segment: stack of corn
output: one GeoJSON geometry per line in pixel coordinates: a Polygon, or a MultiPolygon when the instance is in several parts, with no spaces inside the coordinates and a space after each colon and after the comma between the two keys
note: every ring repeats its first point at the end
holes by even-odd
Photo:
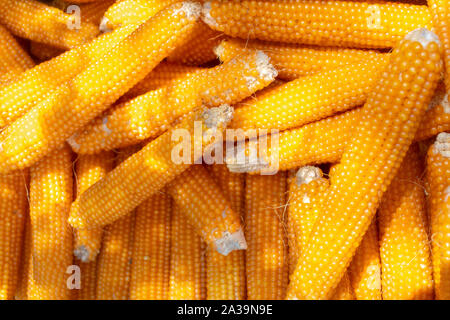
{"type": "Polygon", "coordinates": [[[380,0],[223,0],[201,1],[153,0],[0,0],[0,256],[0,299],[78,299],[82,300],[169,299],[195,300],[200,299],[323,299],[346,300],[419,299],[450,299],[450,3],[446,0],[388,2],[380,0]]]}

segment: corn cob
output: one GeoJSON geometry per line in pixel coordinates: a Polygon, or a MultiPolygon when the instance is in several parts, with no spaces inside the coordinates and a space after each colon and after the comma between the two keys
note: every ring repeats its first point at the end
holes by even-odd
{"type": "MultiPolygon", "coordinates": [[[[97,261],[97,276],[96,295],[98,300],[125,300],[129,298],[129,290],[131,271],[132,255],[135,221],[135,212],[131,211],[121,218],[104,228],[104,234],[101,251],[97,261]]],[[[118,165],[138,150],[138,147],[134,146],[129,148],[121,150],[116,160],[118,165]]]]}
{"type": "Polygon", "coordinates": [[[68,51],[52,60],[42,63],[20,75],[14,82],[0,89],[0,127],[10,124],[24,114],[35,104],[41,101],[58,86],[66,82],[85,69],[86,66],[99,59],[113,47],[121,41],[135,29],[135,26],[130,26],[125,28],[121,28],[109,34],[103,35],[84,45],[68,51]]]}
{"type": "Polygon", "coordinates": [[[50,46],[49,45],[37,42],[31,42],[30,47],[30,53],[41,62],[46,61],[52,59],[65,52],[65,50],[62,50],[58,48],[50,46]]]}
{"type": "Polygon", "coordinates": [[[152,90],[155,90],[164,87],[172,85],[177,82],[180,82],[187,79],[192,75],[202,71],[204,69],[197,67],[188,66],[172,63],[162,62],[141,81],[138,83],[123,96],[120,100],[125,99],[127,100],[144,94],[152,90]]]}
{"type": "Polygon", "coordinates": [[[122,1],[118,1],[107,10],[104,15],[107,22],[108,27],[114,29],[121,26],[135,24],[139,24],[153,16],[165,7],[170,5],[180,0],[126,0],[122,1]]]}
{"type": "MultiPolygon", "coordinates": [[[[105,152],[95,155],[84,155],[80,156],[76,163],[77,197],[78,197],[92,185],[104,177],[113,167],[113,154],[110,152],[105,152]]],[[[102,228],[95,228],[91,229],[80,229],[76,230],[75,236],[74,255],[83,262],[91,262],[95,261],[97,255],[100,250],[102,235],[102,228]]]]}
{"type": "Polygon", "coordinates": [[[134,144],[156,136],[167,130],[174,121],[179,117],[202,104],[209,106],[217,106],[224,103],[233,104],[252,94],[256,91],[266,86],[275,79],[276,72],[270,64],[267,56],[260,51],[256,51],[225,64],[193,74],[187,78],[168,87],[152,91],[115,107],[109,112],[93,121],[74,137],[72,145],[78,153],[93,153],[103,150],[109,150],[134,144]]]}
{"type": "Polygon", "coordinates": [[[286,176],[285,172],[280,172],[275,175],[267,176],[257,175],[247,176],[246,183],[245,206],[246,210],[245,221],[245,233],[248,244],[246,256],[247,296],[249,300],[284,299],[288,282],[288,266],[287,241],[284,228],[285,218],[286,176]]]}
{"type": "Polygon", "coordinates": [[[232,115],[232,108],[225,105],[218,108],[202,109],[187,116],[176,128],[162,135],[148,144],[140,151],[131,157],[86,191],[73,203],[69,223],[78,228],[82,228],[107,225],[131,211],[147,198],[156,192],[199,159],[189,139],[188,144],[189,150],[183,150],[188,156],[185,162],[176,159],[175,163],[172,157],[179,146],[178,141],[173,141],[172,136],[175,129],[183,132],[183,138],[194,136],[194,125],[197,133],[201,129],[202,139],[195,139],[195,149],[202,152],[204,148],[214,141],[215,135],[219,135],[224,130],[232,115]],[[198,150],[201,145],[202,150],[198,150]]]}
{"type": "MultiPolygon", "coordinates": [[[[206,253],[207,300],[241,300],[246,298],[245,260],[245,252],[241,250],[234,251],[225,256],[209,248],[206,253]]],[[[229,201],[232,210],[237,213],[242,217],[243,211],[245,191],[245,176],[241,174],[230,173],[225,165],[216,164],[207,167],[229,201]]]]}
{"type": "Polygon", "coordinates": [[[206,243],[223,255],[228,255],[231,251],[246,249],[246,244],[240,221],[240,215],[232,209],[227,199],[207,171],[202,165],[194,165],[181,174],[168,185],[168,192],[172,197],[177,205],[187,217],[189,222],[206,243]],[[204,186],[209,186],[205,190],[204,186]]]}
{"type": "Polygon", "coordinates": [[[135,300],[163,300],[168,299],[169,289],[170,263],[170,252],[171,248],[170,237],[171,209],[172,211],[171,198],[163,192],[151,196],[137,208],[136,213],[135,238],[134,237],[132,264],[130,286],[130,299],[135,300]]]}
{"type": "Polygon", "coordinates": [[[449,268],[450,262],[450,252],[449,248],[450,240],[449,200],[450,180],[450,147],[450,133],[440,133],[437,137],[436,141],[428,151],[427,160],[428,207],[431,227],[431,237],[434,280],[436,299],[445,300],[450,299],[450,272],[449,268]]]}
{"type": "Polygon", "coordinates": [[[27,291],[29,280],[30,269],[32,258],[32,239],[31,226],[30,219],[28,211],[24,218],[24,230],[23,245],[21,250],[21,254],[18,278],[18,282],[17,287],[15,293],[15,300],[27,300],[27,291]]]}
{"type": "Polygon", "coordinates": [[[0,23],[7,27],[11,32],[17,36],[44,43],[63,49],[69,49],[88,41],[94,38],[98,33],[98,28],[93,24],[86,22],[77,27],[74,23],[72,16],[56,8],[51,7],[34,0],[2,0],[0,3],[0,23]]]}
{"type": "MultiPolygon", "coordinates": [[[[298,262],[298,257],[302,249],[304,250],[313,227],[319,213],[322,209],[324,199],[329,186],[328,180],[324,178],[320,169],[316,167],[306,166],[299,169],[296,175],[292,180],[290,186],[290,199],[288,213],[288,223],[292,224],[291,228],[293,232],[289,243],[294,245],[289,247],[290,253],[289,252],[290,275],[295,268],[298,262]]],[[[355,295],[350,283],[349,277],[346,273],[331,298],[333,300],[355,300],[355,295]]]]}
{"type": "Polygon", "coordinates": [[[450,93],[450,31],[450,3],[446,0],[428,0],[428,6],[431,14],[431,18],[437,35],[442,43],[444,54],[443,58],[445,67],[445,82],[447,94],[450,93]]]}
{"type": "Polygon", "coordinates": [[[303,125],[351,108],[363,104],[388,60],[379,56],[379,59],[349,65],[300,78],[284,84],[266,90],[255,98],[250,98],[236,106],[235,114],[229,127],[246,130],[251,129],[274,129],[283,130],[303,125]]]}
{"type": "Polygon", "coordinates": [[[352,286],[355,292],[355,296],[357,300],[382,300],[381,283],[381,266],[378,239],[378,230],[376,220],[375,218],[371,224],[355,254],[349,268],[349,273],[352,286]]]}
{"type": "Polygon", "coordinates": [[[167,8],[147,21],[105,56],[82,72],[65,85],[61,86],[45,100],[4,130],[0,135],[3,150],[0,154],[0,173],[29,166],[62,144],[77,131],[103,111],[124,93],[141,80],[188,34],[199,14],[199,4],[192,2],[182,2],[167,8]]]}
{"type": "Polygon", "coordinates": [[[215,51],[219,59],[223,62],[229,61],[236,56],[243,54],[251,50],[260,50],[266,53],[270,57],[273,64],[279,72],[278,77],[284,80],[293,80],[303,76],[308,76],[319,72],[338,68],[344,65],[363,61],[379,59],[380,56],[387,56],[388,54],[372,50],[366,50],[343,48],[333,48],[309,46],[284,43],[275,43],[255,40],[251,41],[231,38],[223,40],[216,48],[215,51]]]}
{"type": "MultiPolygon", "coordinates": [[[[86,22],[91,23],[97,26],[99,26],[105,13],[108,9],[110,7],[115,3],[115,0],[107,0],[103,1],[97,1],[89,3],[82,4],[80,7],[81,19],[81,23],[86,22]]],[[[70,2],[75,3],[71,0],[70,2]]]]}
{"type": "Polygon", "coordinates": [[[171,221],[171,242],[170,265],[170,274],[168,300],[200,300],[205,298],[204,295],[206,285],[204,281],[205,277],[205,266],[204,247],[201,240],[189,223],[186,216],[178,206],[174,205],[171,221]]]}
{"type": "Polygon", "coordinates": [[[20,258],[23,236],[24,223],[27,212],[27,205],[26,182],[27,184],[26,174],[22,172],[15,172],[15,173],[0,176],[0,264],[2,267],[0,270],[0,300],[10,300],[14,298],[15,291],[18,284],[20,258]]]}
{"type": "Polygon", "coordinates": [[[422,172],[417,146],[413,146],[407,153],[397,174],[392,181],[380,204],[379,211],[380,241],[380,252],[382,267],[382,277],[383,299],[387,300],[400,299],[414,300],[433,299],[433,288],[432,269],[426,224],[425,201],[424,191],[420,183],[420,176],[422,172]]]}
{"type": "Polygon", "coordinates": [[[327,46],[358,47],[363,48],[383,48],[392,47],[410,31],[430,25],[430,17],[427,7],[407,4],[381,1],[292,0],[283,0],[275,2],[269,0],[257,1],[248,0],[238,1],[224,1],[217,0],[204,3],[203,14],[203,19],[212,28],[231,36],[246,39],[255,39],[293,43],[300,43],[327,46]]]}
{"type": "Polygon", "coordinates": [[[168,61],[181,63],[191,65],[200,65],[216,59],[216,55],[214,52],[214,48],[222,41],[223,37],[221,33],[210,28],[203,22],[199,21],[196,25],[183,45],[175,49],[167,59],[168,61]]]}
{"type": "Polygon", "coordinates": [[[34,62],[33,61],[17,42],[13,36],[3,27],[0,24],[0,80],[6,75],[11,74],[16,75],[34,66],[34,62]]]}
{"type": "Polygon", "coordinates": [[[27,295],[30,300],[38,299],[57,300],[70,298],[70,292],[67,286],[67,277],[66,270],[72,263],[73,246],[72,241],[72,231],[67,221],[73,194],[72,163],[72,155],[70,149],[67,145],[45,157],[30,169],[30,213],[32,233],[32,256],[27,295]]]}
{"type": "Polygon", "coordinates": [[[440,45],[435,34],[425,29],[419,29],[408,34],[391,55],[391,61],[364,105],[362,119],[354,131],[354,138],[346,148],[335,175],[335,183],[330,186],[324,209],[320,214],[308,242],[307,249],[301,253],[298,265],[292,278],[288,298],[323,299],[329,297],[343,275],[372,220],[381,197],[395,174],[410,144],[439,80],[441,67],[440,54],[440,45]]]}
{"type": "Polygon", "coordinates": [[[445,93],[445,89],[443,85],[440,85],[437,90],[434,97],[430,104],[429,108],[426,113],[421,122],[419,128],[416,133],[415,140],[418,141],[427,139],[439,133],[444,132],[450,130],[450,104],[448,98],[448,94],[445,93]]]}

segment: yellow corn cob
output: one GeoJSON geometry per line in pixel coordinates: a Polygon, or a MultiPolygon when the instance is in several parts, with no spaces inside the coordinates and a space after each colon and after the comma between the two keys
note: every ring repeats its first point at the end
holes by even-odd
{"type": "MultiPolygon", "coordinates": [[[[315,167],[306,166],[299,169],[296,175],[292,180],[290,186],[290,199],[288,213],[288,222],[293,225],[289,228],[293,230],[293,235],[287,235],[291,238],[289,250],[289,269],[291,275],[298,262],[298,257],[302,249],[304,249],[319,213],[322,209],[326,193],[329,186],[329,181],[323,177],[321,170],[315,167]]],[[[346,272],[331,298],[333,300],[355,300],[355,295],[350,283],[349,277],[346,272]]]]}
{"type": "Polygon", "coordinates": [[[170,263],[170,252],[171,248],[170,237],[171,212],[172,208],[170,197],[163,191],[152,196],[140,205],[136,211],[136,219],[130,282],[130,299],[135,300],[164,300],[168,299],[169,289],[170,263]]]}
{"type": "Polygon", "coordinates": [[[190,65],[200,65],[213,60],[217,58],[214,52],[214,48],[222,41],[223,37],[221,33],[208,27],[208,26],[200,20],[193,29],[185,43],[173,51],[167,59],[169,61],[182,63],[190,65]]]}
{"type": "Polygon", "coordinates": [[[15,35],[35,41],[44,43],[64,49],[68,49],[74,47],[92,39],[98,34],[98,28],[93,24],[86,22],[76,26],[71,15],[64,12],[56,8],[51,7],[34,0],[4,0],[0,2],[0,22],[10,30],[15,35]]]}
{"type": "Polygon", "coordinates": [[[103,116],[99,117],[74,136],[71,144],[78,153],[95,153],[101,150],[109,150],[135,144],[158,135],[167,130],[174,121],[179,117],[202,104],[209,106],[217,106],[224,103],[233,104],[252,94],[256,91],[266,86],[274,80],[276,72],[271,65],[266,55],[259,51],[255,51],[246,55],[214,68],[195,73],[182,81],[175,83],[171,86],[153,91],[117,106],[103,116]]]}
{"type": "Polygon", "coordinates": [[[46,61],[56,57],[64,52],[64,50],[50,46],[49,45],[37,42],[31,42],[30,47],[30,53],[40,61],[46,61]]]}
{"type": "Polygon", "coordinates": [[[349,268],[349,273],[352,286],[357,300],[382,300],[381,283],[381,266],[378,239],[378,231],[376,219],[374,219],[371,224],[355,254],[349,268]]]}
{"type": "Polygon", "coordinates": [[[450,3],[446,0],[428,0],[428,6],[430,10],[431,16],[432,21],[437,34],[442,44],[444,52],[444,57],[443,57],[445,68],[445,81],[447,94],[450,93],[450,31],[450,3]]]}
{"type": "MultiPolygon", "coordinates": [[[[121,218],[104,228],[104,233],[101,250],[97,262],[97,276],[96,295],[98,300],[125,300],[129,298],[129,288],[131,272],[132,254],[135,220],[135,212],[131,211],[121,218]]],[[[138,150],[137,145],[126,149],[121,150],[117,159],[118,165],[138,150]]]]}
{"type": "MultiPolygon", "coordinates": [[[[91,186],[105,176],[113,167],[113,152],[104,152],[96,155],[81,155],[76,162],[77,197],[78,197],[91,186]]],[[[100,250],[102,235],[102,228],[94,228],[90,229],[77,229],[75,235],[74,255],[83,262],[95,261],[97,255],[100,250]]]]}
{"type": "Polygon", "coordinates": [[[230,124],[230,128],[251,129],[274,129],[283,130],[303,125],[351,108],[363,104],[388,60],[380,56],[379,58],[363,63],[357,63],[303,77],[281,85],[266,90],[255,98],[250,98],[236,106],[234,118],[230,124]]]}
{"type": "Polygon", "coordinates": [[[450,207],[450,199],[449,195],[450,187],[450,147],[450,133],[442,133],[437,136],[436,141],[428,151],[427,160],[428,207],[431,227],[431,237],[434,280],[435,290],[437,299],[444,300],[450,299],[450,252],[449,248],[450,242],[450,221],[449,217],[450,207]]]}
{"type": "Polygon", "coordinates": [[[72,263],[73,256],[72,231],[67,221],[73,194],[72,163],[72,156],[70,148],[66,146],[48,155],[31,168],[30,173],[31,178],[30,187],[30,213],[32,233],[32,256],[27,295],[29,300],[48,299],[52,300],[69,299],[71,294],[67,286],[67,269],[72,263]]]}
{"type": "Polygon", "coordinates": [[[22,246],[20,262],[18,278],[18,282],[15,294],[15,300],[27,300],[27,289],[29,281],[28,277],[30,272],[29,272],[32,259],[32,238],[30,218],[28,212],[27,212],[24,218],[24,229],[23,246],[22,246]]]}
{"type": "Polygon", "coordinates": [[[268,176],[256,175],[246,177],[245,209],[245,233],[248,243],[248,248],[246,255],[247,295],[249,300],[281,299],[285,297],[288,280],[288,265],[287,242],[285,230],[285,216],[286,176],[285,172],[280,172],[275,175],[268,176]]]}
{"type": "Polygon", "coordinates": [[[335,46],[369,48],[384,48],[394,46],[401,38],[414,29],[430,25],[430,17],[427,7],[407,4],[381,1],[301,0],[281,0],[274,2],[269,0],[255,1],[250,0],[236,1],[224,1],[216,0],[205,3],[203,11],[203,19],[211,27],[228,35],[245,39],[257,39],[282,42],[311,44],[325,46],[335,46]]]}
{"type": "MultiPolygon", "coordinates": [[[[241,250],[234,251],[225,256],[210,248],[206,251],[207,300],[241,300],[246,298],[245,260],[245,252],[241,250]]],[[[242,217],[243,211],[245,191],[245,175],[241,174],[230,173],[224,164],[215,164],[209,167],[211,173],[225,196],[229,201],[232,210],[237,213],[242,217]]]]}
{"type": "MultiPolygon", "coordinates": [[[[107,0],[103,1],[97,1],[80,5],[81,20],[82,24],[84,22],[92,23],[97,26],[99,26],[104,15],[108,8],[112,6],[115,2],[115,0],[107,0]]],[[[74,3],[72,0],[69,2],[74,3]]]]}
{"type": "Polygon", "coordinates": [[[22,172],[17,172],[7,175],[0,175],[0,265],[2,266],[0,270],[0,300],[9,300],[14,299],[15,291],[18,284],[20,259],[20,255],[22,246],[24,222],[27,214],[27,202],[26,185],[27,181],[26,174],[22,172]]]}
{"type": "Polygon", "coordinates": [[[205,265],[204,248],[200,237],[196,233],[189,223],[186,217],[179,206],[175,205],[171,218],[171,242],[170,265],[169,291],[168,296],[168,300],[199,300],[204,299],[205,285],[205,265]]]}
{"type": "Polygon", "coordinates": [[[250,50],[261,50],[270,56],[272,62],[279,72],[278,77],[285,80],[291,80],[323,71],[337,68],[343,65],[363,61],[379,59],[379,56],[387,56],[388,54],[372,50],[366,50],[343,48],[333,48],[309,46],[293,44],[268,42],[256,40],[249,41],[238,39],[225,39],[216,47],[215,51],[219,59],[223,62],[231,60],[235,56],[243,54],[250,50]]]}
{"type": "Polygon", "coordinates": [[[179,1],[180,0],[125,0],[123,1],[118,1],[107,10],[104,15],[107,22],[108,27],[114,29],[121,26],[141,23],[154,15],[167,6],[179,1]]]}
{"type": "Polygon", "coordinates": [[[17,42],[13,36],[3,27],[0,24],[0,80],[6,75],[11,74],[16,75],[34,66],[34,62],[33,61],[17,42]]]}
{"type": "Polygon", "coordinates": [[[289,298],[322,299],[329,297],[343,275],[373,218],[382,195],[395,174],[413,138],[422,117],[431,99],[438,82],[441,70],[440,45],[435,34],[425,29],[419,29],[408,34],[391,55],[390,62],[365,104],[360,122],[354,130],[353,140],[346,148],[335,174],[335,182],[330,187],[323,211],[319,215],[306,247],[299,259],[299,263],[293,275],[288,295],[289,298]]]}
{"type": "Polygon", "coordinates": [[[200,4],[193,2],[182,2],[169,7],[159,13],[147,21],[117,46],[98,61],[79,74],[65,85],[61,86],[45,100],[4,130],[0,135],[3,149],[0,153],[0,173],[23,168],[29,166],[62,144],[87,123],[98,115],[150,72],[191,30],[199,14],[200,4]]]}
{"type": "Polygon", "coordinates": [[[172,197],[177,205],[184,213],[187,217],[189,222],[206,243],[223,255],[228,255],[231,251],[246,249],[246,243],[240,221],[240,215],[232,209],[227,199],[206,169],[201,165],[194,165],[185,171],[172,181],[168,186],[168,192],[172,197]]]}
{"type": "Polygon", "coordinates": [[[413,146],[407,153],[397,174],[392,181],[380,204],[379,211],[380,243],[380,252],[382,267],[382,285],[383,299],[388,300],[399,299],[404,300],[419,299],[433,299],[433,288],[432,269],[426,224],[425,201],[424,190],[420,183],[420,177],[423,171],[421,167],[417,146],[413,146]]]}
{"type": "Polygon", "coordinates": [[[427,139],[439,133],[444,132],[450,130],[450,104],[448,99],[448,95],[445,91],[444,85],[442,83],[438,88],[432,101],[426,113],[421,122],[419,128],[416,133],[415,140],[418,141],[427,139]]]}
{"type": "Polygon", "coordinates": [[[86,66],[99,59],[113,47],[121,41],[135,29],[135,26],[129,26],[117,30],[111,33],[103,35],[84,45],[68,51],[52,60],[42,63],[20,75],[14,82],[0,89],[0,127],[10,124],[24,114],[35,104],[41,101],[58,86],[69,80],[86,68],[86,66]]]}
{"type": "MultiPolygon", "coordinates": [[[[185,163],[174,162],[172,154],[179,144],[179,140],[173,141],[172,137],[173,129],[149,143],[140,151],[128,159],[105,177],[87,190],[73,203],[69,222],[77,228],[83,228],[106,225],[116,220],[129,212],[185,170],[198,159],[194,152],[194,147],[189,140],[188,145],[190,149],[182,151],[190,154],[185,163]]],[[[232,115],[232,108],[224,105],[218,108],[202,109],[197,112],[188,115],[174,130],[178,129],[184,133],[190,137],[194,136],[194,125],[197,127],[197,133],[202,128],[202,140],[195,139],[196,150],[200,145],[204,148],[214,140],[214,135],[219,134],[224,130],[232,115]],[[194,124],[197,121],[201,123],[194,124]]]]}
{"type": "Polygon", "coordinates": [[[180,82],[187,79],[194,74],[202,71],[203,69],[198,67],[188,66],[172,63],[162,62],[141,81],[138,83],[123,96],[120,100],[125,99],[130,99],[146,93],[152,90],[167,86],[172,85],[177,82],[180,82]]]}

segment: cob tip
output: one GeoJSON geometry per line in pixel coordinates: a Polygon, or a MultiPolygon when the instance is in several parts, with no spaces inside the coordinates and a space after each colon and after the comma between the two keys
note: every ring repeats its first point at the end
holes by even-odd
{"type": "Polygon", "coordinates": [[[404,40],[408,40],[418,42],[425,48],[432,42],[433,42],[437,43],[440,47],[441,44],[437,35],[433,32],[425,28],[419,28],[414,30],[407,34],[404,38],[404,40]]]}
{"type": "Polygon", "coordinates": [[[181,3],[181,8],[175,11],[175,15],[180,13],[184,13],[187,18],[187,19],[192,21],[197,20],[200,16],[202,11],[202,7],[200,3],[196,2],[188,1],[186,1],[181,3]]]}
{"type": "Polygon", "coordinates": [[[108,33],[113,31],[110,27],[109,29],[109,24],[110,20],[106,17],[103,17],[99,25],[99,30],[103,33],[108,33]]]}
{"type": "Polygon", "coordinates": [[[89,258],[90,254],[88,249],[86,246],[82,245],[79,246],[79,247],[74,250],[74,256],[84,263],[89,262],[89,258]]]}
{"type": "Polygon", "coordinates": [[[224,40],[216,46],[213,50],[214,53],[221,62],[223,62],[224,61],[220,58],[223,56],[225,48],[224,48],[223,44],[225,40],[224,40]]]}
{"type": "Polygon", "coordinates": [[[256,54],[256,68],[260,77],[265,80],[268,81],[272,81],[277,77],[278,73],[274,66],[270,63],[270,59],[268,55],[267,55],[262,51],[257,49],[256,54]]]}
{"type": "Polygon", "coordinates": [[[450,156],[450,134],[445,132],[443,132],[439,134],[438,133],[434,147],[434,152],[439,154],[444,157],[449,158],[450,156]]]}
{"type": "Polygon", "coordinates": [[[217,26],[217,22],[215,20],[211,15],[210,12],[212,8],[211,2],[209,1],[208,1],[204,3],[202,11],[202,18],[205,23],[211,26],[217,26]]]}
{"type": "Polygon", "coordinates": [[[221,255],[227,256],[231,252],[235,250],[243,250],[247,249],[247,244],[242,229],[240,229],[233,233],[225,232],[222,238],[215,240],[216,249],[221,255]]]}
{"type": "Polygon", "coordinates": [[[296,176],[296,181],[297,185],[306,184],[307,184],[322,177],[322,172],[318,167],[312,166],[304,166],[297,171],[296,176]]]}
{"type": "Polygon", "coordinates": [[[77,143],[76,139],[78,135],[76,132],[75,134],[74,134],[66,140],[66,141],[75,153],[79,151],[81,146],[77,143]]]}

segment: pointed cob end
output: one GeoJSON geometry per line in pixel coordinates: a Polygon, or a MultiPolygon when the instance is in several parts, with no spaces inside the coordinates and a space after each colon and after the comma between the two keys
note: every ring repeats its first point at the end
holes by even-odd
{"type": "Polygon", "coordinates": [[[307,184],[322,177],[322,172],[318,167],[310,166],[304,166],[297,171],[296,176],[296,181],[297,185],[306,184],[307,184]]]}
{"type": "Polygon", "coordinates": [[[224,41],[228,41],[227,40],[223,40],[220,44],[216,46],[213,50],[214,53],[220,61],[220,62],[224,62],[223,61],[221,57],[223,56],[225,50],[223,46],[224,41]]]}
{"type": "Polygon", "coordinates": [[[449,158],[450,156],[450,133],[443,132],[439,134],[438,133],[434,147],[434,152],[439,154],[444,157],[449,158]]]}
{"type": "Polygon", "coordinates": [[[425,28],[419,28],[414,30],[407,34],[404,38],[404,40],[408,40],[418,42],[425,48],[432,42],[436,43],[440,46],[441,44],[437,35],[433,32],[425,28]]]}
{"type": "Polygon", "coordinates": [[[103,17],[101,20],[99,27],[99,30],[103,33],[108,33],[113,31],[114,30],[109,27],[110,25],[110,21],[107,17],[103,17]]]}
{"type": "Polygon", "coordinates": [[[227,256],[231,252],[235,250],[243,250],[247,249],[247,244],[242,229],[239,229],[237,232],[231,233],[228,232],[224,233],[223,237],[215,241],[216,249],[221,255],[227,256]]]}

